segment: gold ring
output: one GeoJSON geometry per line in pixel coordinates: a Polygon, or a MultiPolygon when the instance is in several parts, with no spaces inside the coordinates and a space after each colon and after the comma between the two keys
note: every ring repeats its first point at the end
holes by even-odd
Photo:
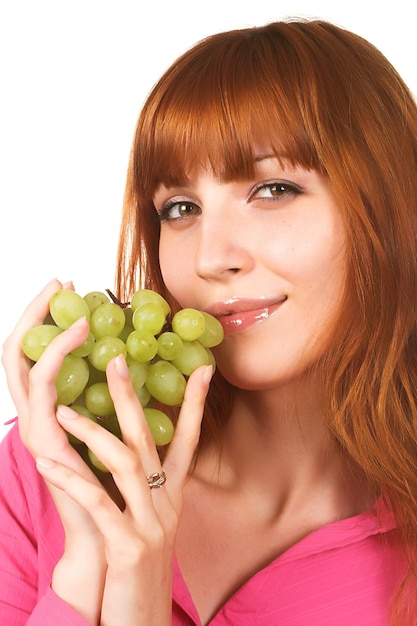
{"type": "Polygon", "coordinates": [[[166,476],[165,472],[162,471],[161,473],[155,473],[150,475],[146,477],[150,489],[155,488],[160,488],[166,481],[166,476]]]}

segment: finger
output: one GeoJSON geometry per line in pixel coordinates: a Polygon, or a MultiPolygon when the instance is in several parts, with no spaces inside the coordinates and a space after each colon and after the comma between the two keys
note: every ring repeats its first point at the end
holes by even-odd
{"type": "Polygon", "coordinates": [[[169,494],[165,487],[165,478],[162,473],[161,462],[153,436],[148,424],[142,407],[132,384],[124,356],[120,355],[109,363],[107,370],[107,378],[121,429],[124,442],[133,453],[132,459],[137,462],[137,472],[139,472],[139,461],[143,471],[136,474],[135,480],[132,479],[133,474],[124,472],[120,473],[116,470],[114,477],[119,489],[124,492],[126,504],[133,516],[137,516],[140,512],[137,505],[136,493],[139,488],[148,493],[144,497],[153,499],[153,505],[159,516],[167,524],[175,524],[176,520],[169,494]],[[156,485],[149,484],[153,476],[159,476],[156,485]]]}
{"type": "Polygon", "coordinates": [[[28,306],[21,317],[16,324],[12,333],[3,344],[2,362],[5,369],[8,386],[13,399],[20,399],[27,391],[27,377],[31,364],[24,354],[22,348],[22,341],[25,334],[29,329],[43,322],[49,311],[49,301],[53,294],[63,287],[62,283],[55,279],[47,284],[44,288],[28,306]]]}
{"type": "Polygon", "coordinates": [[[50,486],[61,491],[90,515],[96,525],[103,534],[117,530],[116,525],[120,526],[121,517],[119,508],[107,493],[104,488],[94,476],[91,481],[85,478],[71,468],[48,457],[37,457],[36,462],[38,472],[43,476],[50,486]]]}
{"type": "Polygon", "coordinates": [[[145,417],[144,412],[133,387],[124,356],[120,355],[108,363],[106,373],[109,387],[122,433],[123,442],[129,452],[110,458],[100,456],[108,450],[96,451],[96,441],[91,443],[94,447],[93,451],[112,473],[115,482],[125,501],[127,508],[133,517],[140,516],[144,506],[152,506],[152,498],[156,496],[158,500],[158,512],[168,518],[170,505],[164,488],[150,489],[147,477],[162,472],[161,463],[153,437],[145,417]],[[140,491],[140,500],[137,498],[140,491]]]}
{"type": "Polygon", "coordinates": [[[157,449],[151,432],[145,417],[143,409],[132,384],[124,356],[120,355],[109,363],[107,370],[107,379],[121,429],[124,443],[139,456],[144,472],[144,481],[146,476],[161,471],[161,464],[157,449]]]}
{"type": "Polygon", "coordinates": [[[68,330],[63,332],[54,339],[45,350],[38,362],[32,367],[29,376],[27,405],[28,411],[27,423],[21,426],[27,428],[27,434],[30,440],[30,446],[38,453],[47,450],[47,445],[53,445],[56,453],[61,452],[62,446],[66,449],[68,445],[65,433],[58,439],[55,405],[57,397],[55,382],[58,373],[62,365],[65,356],[84,341],[89,331],[87,319],[83,318],[73,324],[68,330]],[[61,444],[58,450],[54,444],[59,442],[61,444]]]}
{"type": "Polygon", "coordinates": [[[212,365],[199,367],[189,378],[175,431],[174,439],[171,443],[164,461],[164,469],[167,475],[167,483],[174,493],[181,493],[199,440],[205,401],[213,371],[212,365]]]}

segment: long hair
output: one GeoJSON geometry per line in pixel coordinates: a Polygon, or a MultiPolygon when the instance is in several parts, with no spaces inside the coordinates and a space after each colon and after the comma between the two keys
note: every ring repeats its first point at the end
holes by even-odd
{"type": "MultiPolygon", "coordinates": [[[[327,368],[323,396],[329,426],[342,451],[360,468],[376,491],[384,496],[395,513],[401,540],[410,562],[410,579],[416,596],[416,584],[411,575],[417,561],[417,353],[416,330],[417,287],[417,110],[414,98],[393,67],[375,47],[357,35],[323,21],[292,20],[218,34],[199,42],[171,66],[150,93],[139,119],[130,157],[118,258],[117,290],[125,300],[140,286],[151,287],[168,297],[158,263],[159,228],[151,199],[158,184],[182,184],[195,168],[208,165],[226,181],[252,176],[253,170],[254,142],[260,142],[278,156],[323,174],[339,205],[345,223],[347,276],[342,302],[327,351],[319,366],[327,368]]],[[[211,437],[227,418],[229,389],[218,371],[208,401],[204,427],[211,437]]],[[[406,624],[406,602],[398,613],[401,624],[406,624]]]]}

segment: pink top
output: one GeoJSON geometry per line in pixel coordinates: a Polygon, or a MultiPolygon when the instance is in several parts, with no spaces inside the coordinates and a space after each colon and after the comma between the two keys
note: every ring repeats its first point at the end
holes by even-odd
{"type": "MultiPolygon", "coordinates": [[[[395,541],[395,524],[392,516],[380,500],[373,509],[360,515],[325,526],[307,536],[250,579],[225,605],[209,624],[216,626],[339,626],[389,626],[388,609],[389,601],[405,569],[405,560],[395,541]]],[[[37,472],[32,457],[21,444],[16,424],[0,443],[0,624],[10,626],[86,626],[86,622],[50,589],[52,571],[63,550],[63,529],[45,484],[37,472]]],[[[201,622],[176,562],[174,577],[173,626],[201,626],[201,622]]]]}

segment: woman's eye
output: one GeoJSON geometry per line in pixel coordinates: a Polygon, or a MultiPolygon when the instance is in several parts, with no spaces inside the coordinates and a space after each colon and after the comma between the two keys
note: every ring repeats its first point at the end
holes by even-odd
{"type": "Polygon", "coordinates": [[[190,217],[194,217],[200,213],[200,207],[194,203],[189,201],[169,201],[163,206],[161,210],[158,214],[158,216],[161,221],[166,220],[175,220],[190,217]]]}
{"type": "Polygon", "coordinates": [[[286,198],[293,195],[298,195],[303,192],[302,188],[297,185],[293,183],[276,181],[277,182],[264,183],[258,186],[255,190],[252,197],[254,199],[264,198],[271,199],[277,199],[286,198]]]}

